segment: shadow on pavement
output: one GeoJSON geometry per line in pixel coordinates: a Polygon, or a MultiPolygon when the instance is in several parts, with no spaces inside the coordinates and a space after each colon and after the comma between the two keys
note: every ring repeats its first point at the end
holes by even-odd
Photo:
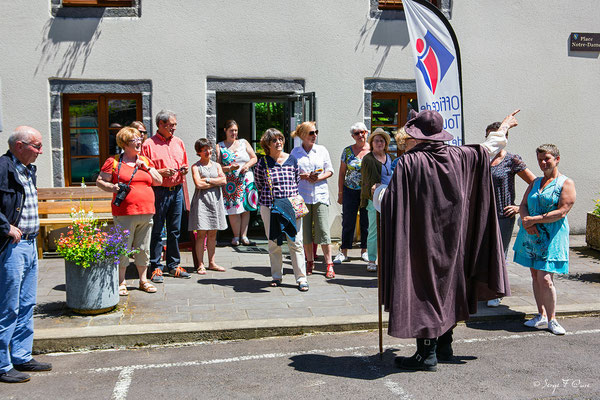
{"type": "Polygon", "coordinates": [[[376,278],[368,279],[352,279],[338,278],[334,278],[326,281],[329,284],[333,284],[351,287],[376,288],[378,286],[376,278]]]}
{"type": "Polygon", "coordinates": [[[260,281],[252,278],[232,278],[230,279],[198,279],[198,283],[202,285],[214,285],[230,287],[236,292],[255,293],[270,292],[264,288],[269,287],[269,283],[264,281],[260,281]]]}
{"type": "Polygon", "coordinates": [[[600,273],[571,273],[571,274],[560,276],[561,279],[563,279],[575,281],[587,282],[596,283],[600,283],[600,273]]]}
{"type": "MultiPolygon", "coordinates": [[[[510,321],[505,320],[499,321],[481,321],[475,322],[467,321],[466,326],[472,329],[488,331],[505,331],[513,333],[533,332],[537,332],[539,330],[526,327],[522,324],[525,322],[525,318],[521,318],[510,321]]],[[[514,313],[516,318],[519,314],[524,317],[524,314],[520,313],[514,313]]]]}
{"type": "Polygon", "coordinates": [[[571,247],[570,250],[576,253],[577,256],[583,259],[592,259],[596,260],[600,262],[600,251],[598,251],[587,246],[580,246],[576,247],[571,247]]]}

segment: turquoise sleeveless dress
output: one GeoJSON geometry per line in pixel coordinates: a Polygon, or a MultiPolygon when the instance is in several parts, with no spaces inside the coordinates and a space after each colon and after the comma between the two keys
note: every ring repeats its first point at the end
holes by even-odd
{"type": "MultiPolygon", "coordinates": [[[[514,246],[514,262],[526,267],[553,273],[568,274],[569,244],[569,227],[567,217],[566,217],[552,223],[538,224],[536,226],[539,232],[539,237],[535,235],[529,235],[523,227],[519,219],[519,231],[514,246]]],[[[557,209],[563,185],[568,178],[564,175],[560,175],[546,186],[543,190],[540,190],[541,178],[536,178],[527,199],[528,209],[530,216],[541,215],[557,209]]]]}

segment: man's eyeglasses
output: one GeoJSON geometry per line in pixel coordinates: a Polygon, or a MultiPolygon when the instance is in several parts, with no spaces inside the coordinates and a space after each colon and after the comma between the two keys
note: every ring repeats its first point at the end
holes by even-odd
{"type": "Polygon", "coordinates": [[[41,150],[43,145],[41,144],[35,144],[27,142],[22,141],[21,143],[25,145],[28,145],[34,148],[39,151],[40,150],[41,150]]]}
{"type": "Polygon", "coordinates": [[[317,130],[313,131],[310,131],[309,134],[311,136],[318,135],[319,133],[319,131],[317,130]]]}

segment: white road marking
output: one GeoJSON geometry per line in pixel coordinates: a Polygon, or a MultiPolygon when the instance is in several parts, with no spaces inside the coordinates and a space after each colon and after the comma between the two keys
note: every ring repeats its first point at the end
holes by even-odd
{"type": "Polygon", "coordinates": [[[120,373],[112,394],[111,400],[123,400],[127,398],[127,394],[132,381],[132,376],[135,369],[128,367],[123,369],[122,369],[120,373]]]}
{"type": "Polygon", "coordinates": [[[384,381],[384,385],[393,393],[403,400],[409,400],[413,399],[413,396],[409,394],[397,383],[388,378],[387,377],[384,381]]]}
{"type": "MultiPolygon", "coordinates": [[[[49,376],[104,373],[127,370],[132,372],[136,370],[158,369],[221,364],[247,361],[283,358],[289,358],[294,356],[316,354],[341,353],[348,353],[364,351],[372,352],[377,350],[378,346],[361,346],[341,348],[325,349],[316,349],[298,352],[280,353],[269,353],[234,357],[217,359],[155,364],[143,364],[123,366],[118,366],[72,371],[61,371],[42,373],[37,374],[37,376],[49,376]]],[[[525,338],[546,335],[553,335],[549,332],[541,330],[537,332],[477,338],[463,339],[457,339],[453,343],[465,343],[488,342],[504,340],[517,340],[525,338]]],[[[567,336],[575,335],[600,334],[600,329],[591,329],[572,332],[566,332],[567,336]]],[[[391,344],[383,346],[386,349],[391,349],[415,347],[415,344],[391,344]]],[[[128,372],[119,376],[120,381],[122,376],[125,383],[128,372]]]]}

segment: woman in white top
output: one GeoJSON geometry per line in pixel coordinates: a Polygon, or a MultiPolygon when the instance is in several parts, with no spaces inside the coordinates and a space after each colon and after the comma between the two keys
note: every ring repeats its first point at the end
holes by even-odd
{"type": "Polygon", "coordinates": [[[238,139],[238,123],[233,120],[227,120],[224,129],[226,136],[225,140],[217,144],[217,159],[225,173],[227,182],[223,189],[224,204],[234,236],[231,243],[235,247],[241,243],[245,245],[254,245],[247,237],[247,233],[250,217],[249,211],[254,211],[258,209],[258,195],[255,185],[253,172],[249,169],[257,163],[257,156],[246,139],[238,139]]]}
{"type": "Polygon", "coordinates": [[[308,121],[297,126],[296,130],[292,133],[292,137],[299,137],[302,141],[302,145],[293,149],[290,153],[297,159],[300,173],[300,181],[298,189],[308,208],[309,212],[303,219],[303,240],[307,263],[306,269],[307,275],[311,275],[314,265],[313,242],[322,246],[326,264],[326,278],[335,278],[331,254],[331,243],[329,229],[329,190],[326,180],[333,175],[333,169],[329,153],[325,147],[316,144],[318,132],[314,121],[308,121]]]}

